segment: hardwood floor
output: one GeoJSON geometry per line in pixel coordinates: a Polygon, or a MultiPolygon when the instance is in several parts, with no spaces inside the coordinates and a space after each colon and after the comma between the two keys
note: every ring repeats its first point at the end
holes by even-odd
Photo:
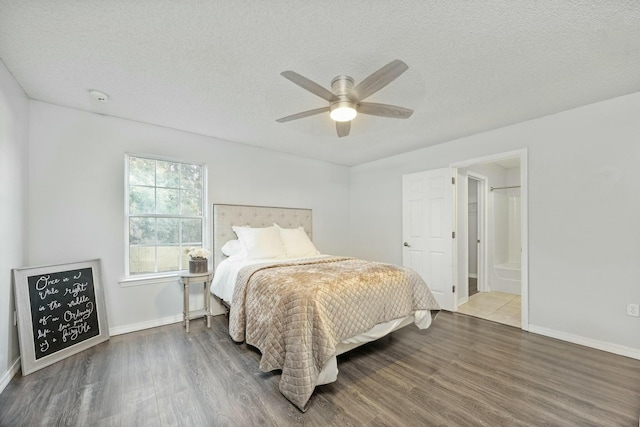
{"type": "Polygon", "coordinates": [[[473,278],[469,277],[468,280],[468,288],[469,286],[468,296],[470,297],[477,293],[478,293],[477,280],[477,278],[473,278]]]}
{"type": "Polygon", "coordinates": [[[226,317],[214,317],[211,329],[205,329],[202,321],[193,321],[189,335],[177,324],[114,337],[109,341],[25,377],[16,376],[0,396],[0,426],[414,426],[419,425],[490,426],[637,426],[640,409],[640,361],[532,334],[507,326],[459,314],[442,312],[429,330],[421,331],[412,325],[340,357],[338,382],[316,388],[308,411],[302,414],[278,392],[279,374],[258,371],[259,354],[245,345],[234,344],[228,336],[226,317]]]}

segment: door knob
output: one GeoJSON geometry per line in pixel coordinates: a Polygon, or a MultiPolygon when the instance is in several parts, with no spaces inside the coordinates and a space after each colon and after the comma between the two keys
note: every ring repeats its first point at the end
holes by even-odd
{"type": "Polygon", "coordinates": [[[407,247],[411,247],[410,246],[407,242],[404,242],[403,246],[407,247]]]}

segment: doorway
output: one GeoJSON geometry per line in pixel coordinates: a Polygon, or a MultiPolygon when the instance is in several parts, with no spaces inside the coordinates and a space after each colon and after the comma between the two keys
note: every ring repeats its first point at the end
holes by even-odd
{"type": "Polygon", "coordinates": [[[528,288],[527,273],[528,269],[526,187],[526,149],[515,152],[465,161],[455,164],[457,178],[456,199],[457,204],[456,227],[459,237],[455,242],[456,248],[453,252],[457,258],[455,273],[459,289],[457,301],[459,312],[528,330],[528,288]],[[477,283],[477,292],[474,291],[474,282],[477,283]]]}
{"type": "Polygon", "coordinates": [[[478,277],[479,263],[478,256],[480,239],[479,232],[479,221],[478,214],[480,209],[478,205],[478,189],[479,181],[470,176],[467,177],[468,199],[467,207],[468,217],[467,225],[468,235],[468,294],[467,299],[472,296],[478,293],[478,277]]]}
{"type": "MultiPolygon", "coordinates": [[[[486,225],[485,190],[488,185],[488,178],[482,175],[469,171],[467,174],[467,234],[468,248],[467,253],[468,275],[468,282],[466,299],[474,295],[479,292],[485,292],[487,289],[485,273],[486,267],[485,263],[486,253],[485,243],[486,241],[486,225]]],[[[459,299],[461,305],[464,302],[459,299]]]]}

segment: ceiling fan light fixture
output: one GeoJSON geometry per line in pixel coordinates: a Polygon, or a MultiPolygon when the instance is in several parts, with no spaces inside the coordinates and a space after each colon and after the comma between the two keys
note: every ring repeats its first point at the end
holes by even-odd
{"type": "Polygon", "coordinates": [[[352,121],[359,113],[368,115],[400,119],[407,119],[412,115],[413,110],[393,105],[367,102],[362,101],[383,88],[396,79],[409,68],[403,61],[396,59],[376,71],[361,81],[358,85],[354,87],[354,79],[346,75],[336,76],[331,82],[331,91],[315,82],[291,70],[282,71],[281,75],[295,84],[328,102],[328,106],[302,112],[276,119],[277,122],[282,123],[330,112],[330,118],[336,122],[335,126],[338,137],[345,137],[349,135],[352,121]]]}
{"type": "Polygon", "coordinates": [[[353,103],[349,101],[342,101],[334,103],[331,107],[330,115],[331,119],[338,122],[347,122],[353,120],[357,115],[357,111],[353,103]]]}

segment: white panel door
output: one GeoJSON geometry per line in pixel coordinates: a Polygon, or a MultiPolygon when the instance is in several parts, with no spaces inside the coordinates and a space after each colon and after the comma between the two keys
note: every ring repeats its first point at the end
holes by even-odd
{"type": "Polygon", "coordinates": [[[428,285],[443,310],[457,311],[453,279],[453,188],[452,181],[453,171],[450,167],[441,169],[404,175],[403,182],[403,265],[417,271],[428,285]]]}

